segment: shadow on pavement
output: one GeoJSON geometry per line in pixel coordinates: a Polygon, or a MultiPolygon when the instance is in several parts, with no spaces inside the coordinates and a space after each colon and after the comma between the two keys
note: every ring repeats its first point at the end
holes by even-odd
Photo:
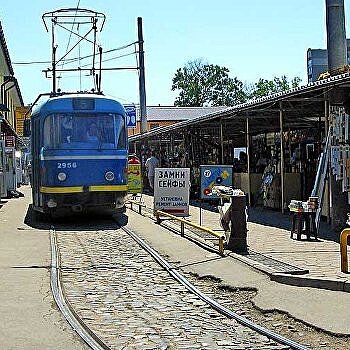
{"type": "Polygon", "coordinates": [[[127,225],[128,221],[128,217],[123,213],[115,214],[96,211],[90,211],[86,213],[72,213],[63,216],[53,217],[48,214],[44,214],[33,210],[32,205],[29,205],[24,221],[25,224],[33,228],[47,230],[53,227],[57,230],[91,231],[107,229],[106,230],[118,229],[119,227],[127,225]]]}
{"type": "Polygon", "coordinates": [[[9,201],[6,200],[0,200],[0,209],[9,201]]]}
{"type": "MultiPolygon", "coordinates": [[[[283,214],[281,212],[269,209],[259,208],[249,208],[248,213],[248,222],[251,222],[267,226],[275,227],[289,231],[291,230],[292,222],[292,215],[289,211],[283,214]]],[[[321,219],[319,232],[318,235],[318,240],[322,239],[337,242],[339,242],[339,233],[333,231],[330,224],[321,219]]],[[[304,242],[304,234],[302,239],[304,242]]],[[[316,241],[313,238],[312,241],[316,241]]]]}

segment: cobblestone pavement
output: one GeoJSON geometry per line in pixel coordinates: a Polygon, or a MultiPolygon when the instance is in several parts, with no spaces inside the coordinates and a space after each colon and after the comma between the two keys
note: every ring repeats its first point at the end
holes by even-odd
{"type": "MultiPolygon", "coordinates": [[[[300,241],[290,238],[290,216],[267,210],[253,209],[248,217],[247,228],[248,226],[247,241],[250,250],[257,252],[276,260],[299,267],[299,268],[309,270],[309,274],[304,276],[314,278],[321,278],[342,281],[350,281],[349,275],[340,271],[340,250],[339,243],[321,238],[308,241],[304,239],[300,241]]],[[[217,230],[222,230],[219,223],[219,213],[209,210],[203,208],[201,215],[199,207],[191,205],[189,219],[199,224],[201,220],[202,225],[217,230]]],[[[142,199],[149,208],[153,208],[153,197],[148,195],[143,195],[142,199]]]]}
{"type": "Polygon", "coordinates": [[[69,301],[77,313],[91,329],[114,349],[263,349],[287,349],[288,347],[278,345],[267,338],[217,313],[175,281],[122,230],[89,231],[57,231],[58,245],[60,249],[63,285],[69,301]]]}

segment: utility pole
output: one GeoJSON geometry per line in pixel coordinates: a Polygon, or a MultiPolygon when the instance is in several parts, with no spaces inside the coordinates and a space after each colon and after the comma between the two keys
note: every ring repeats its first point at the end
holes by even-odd
{"type": "Polygon", "coordinates": [[[137,20],[138,30],[139,55],[139,85],[140,107],[140,129],[141,133],[147,132],[147,118],[146,101],[145,78],[144,60],[143,39],[142,22],[142,18],[138,16],[137,20]]]}
{"type": "Polygon", "coordinates": [[[56,52],[57,46],[55,45],[55,41],[54,26],[56,22],[52,18],[52,84],[52,91],[54,95],[56,92],[56,52]]]}
{"type": "MultiPolygon", "coordinates": [[[[347,64],[346,34],[345,31],[345,21],[344,0],[326,0],[326,18],[327,40],[328,62],[328,70],[331,74],[347,64]]],[[[344,229],[347,218],[348,206],[348,194],[342,190],[341,181],[336,181],[336,176],[329,172],[331,195],[331,213],[332,219],[331,223],[334,231],[344,229]]],[[[330,94],[329,101],[331,105],[339,105],[342,101],[342,95],[335,91],[330,94]]]]}
{"type": "Polygon", "coordinates": [[[347,64],[347,51],[346,42],[345,21],[344,0],[326,0],[326,16],[327,38],[328,64],[328,69],[330,73],[335,70],[344,66],[347,64]]]}

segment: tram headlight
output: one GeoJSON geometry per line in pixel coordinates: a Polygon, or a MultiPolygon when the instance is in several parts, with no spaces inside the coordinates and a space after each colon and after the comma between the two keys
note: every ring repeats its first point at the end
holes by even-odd
{"type": "Polygon", "coordinates": [[[65,181],[67,176],[66,173],[62,172],[59,172],[57,176],[59,181],[65,181]]]}
{"type": "Polygon", "coordinates": [[[108,181],[113,181],[115,177],[114,173],[111,171],[107,171],[105,174],[105,179],[108,181]]]}

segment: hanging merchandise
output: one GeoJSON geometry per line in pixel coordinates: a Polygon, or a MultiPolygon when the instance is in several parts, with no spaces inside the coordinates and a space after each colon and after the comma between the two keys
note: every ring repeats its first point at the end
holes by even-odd
{"type": "Polygon", "coordinates": [[[275,143],[275,133],[267,133],[266,136],[266,145],[269,146],[273,146],[275,143]]]}
{"type": "MultiPolygon", "coordinates": [[[[331,161],[332,173],[337,181],[342,181],[342,192],[350,192],[350,145],[348,144],[350,139],[349,134],[349,115],[345,113],[344,107],[332,106],[330,110],[331,114],[330,113],[333,130],[332,134],[333,138],[333,144],[331,148],[331,161]]],[[[349,195],[349,205],[350,203],[350,194],[349,195]]]]}
{"type": "Polygon", "coordinates": [[[339,181],[343,179],[344,170],[343,169],[344,162],[343,151],[343,145],[340,145],[339,148],[339,155],[338,162],[339,170],[339,174],[336,178],[336,180],[340,180],[339,181]]]}
{"type": "Polygon", "coordinates": [[[334,175],[336,176],[336,180],[340,180],[342,175],[340,163],[340,146],[331,146],[331,163],[332,175],[334,175]]]}
{"type": "Polygon", "coordinates": [[[344,143],[349,140],[349,116],[345,113],[344,108],[340,107],[332,107],[331,109],[331,113],[333,117],[333,135],[338,143],[344,143]]]}
{"type": "Polygon", "coordinates": [[[350,146],[348,145],[344,146],[343,145],[343,150],[342,154],[343,158],[342,166],[343,174],[342,188],[343,192],[349,192],[350,190],[350,146]]]}

